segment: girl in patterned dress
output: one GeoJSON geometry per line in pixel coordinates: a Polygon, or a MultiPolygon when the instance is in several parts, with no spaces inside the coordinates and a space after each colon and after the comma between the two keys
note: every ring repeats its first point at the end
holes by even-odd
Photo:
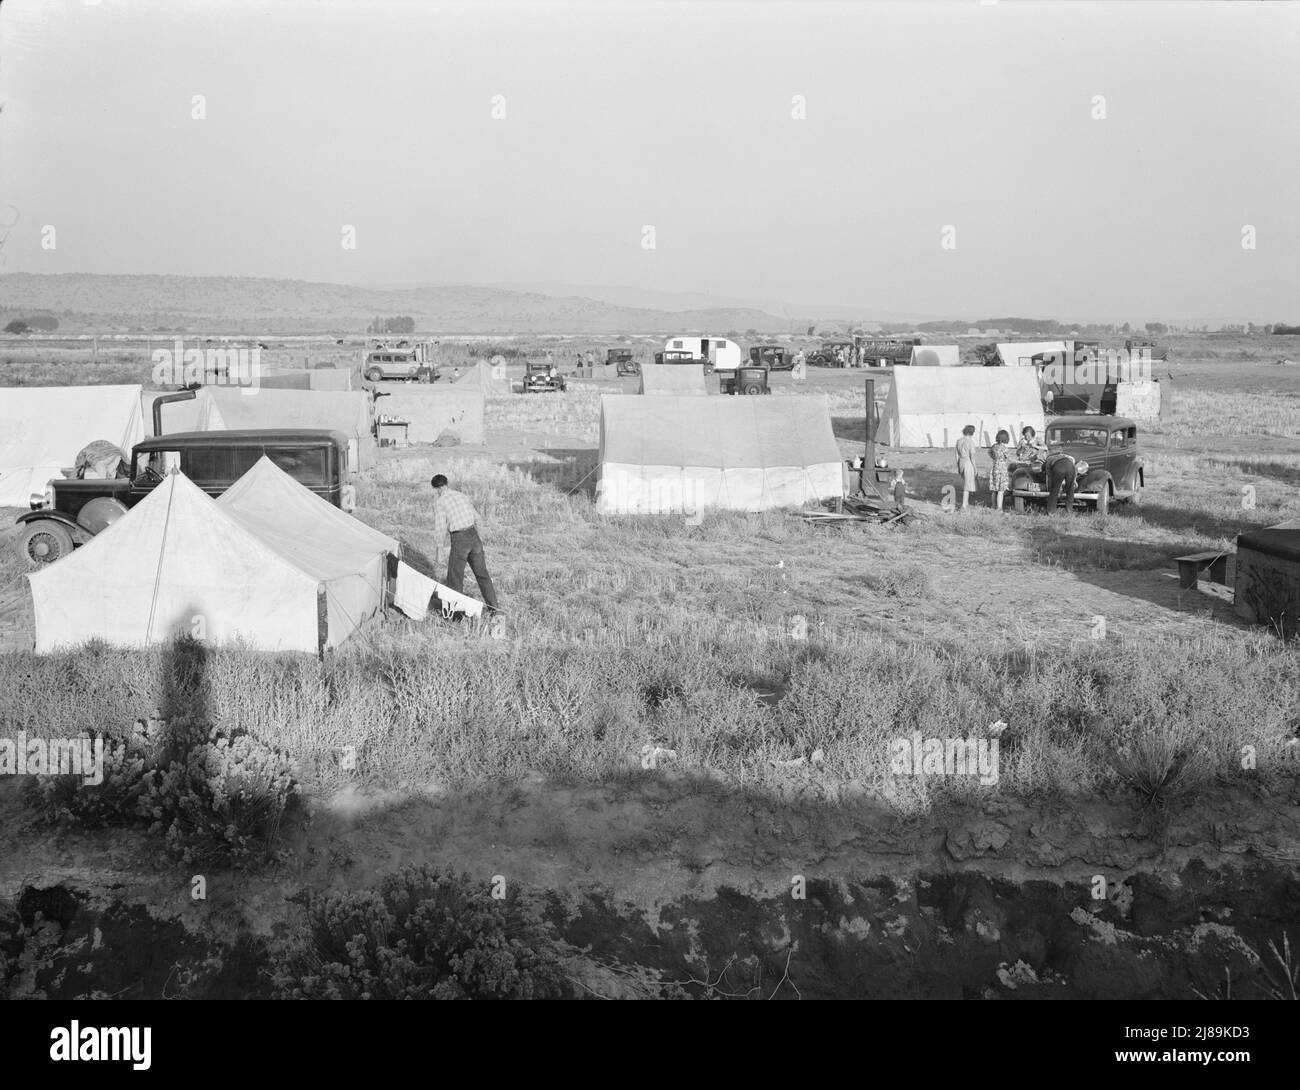
{"type": "Polygon", "coordinates": [[[1003,495],[1009,488],[1009,465],[1011,454],[1010,437],[1007,431],[1001,430],[996,434],[995,442],[988,450],[993,463],[990,475],[990,492],[994,495],[996,509],[1003,509],[1003,495]]]}

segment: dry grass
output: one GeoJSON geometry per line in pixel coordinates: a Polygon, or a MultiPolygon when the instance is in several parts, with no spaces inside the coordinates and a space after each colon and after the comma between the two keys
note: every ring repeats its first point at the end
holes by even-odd
{"type": "MultiPolygon", "coordinates": [[[[1180,363],[1176,415],[1149,431],[1148,494],[1143,506],[1099,519],[1012,515],[982,508],[899,527],[815,528],[780,513],[712,513],[694,528],[677,519],[597,516],[590,501],[600,394],[623,384],[577,380],[564,397],[523,397],[488,403],[488,430],[511,438],[510,449],[426,451],[380,465],[362,484],[360,517],[401,539],[416,563],[434,550],[427,478],[440,470],[473,497],[483,518],[488,557],[510,613],[504,630],[390,618],[372,623],[327,661],[214,649],[197,684],[176,681],[167,654],[95,649],[55,656],[0,654],[0,732],[21,729],[58,736],[96,729],[118,732],[154,710],[189,711],[248,729],[297,756],[308,779],[324,788],[342,781],[342,748],[356,746],[361,777],[390,786],[481,785],[540,773],[560,781],[608,783],[642,776],[641,747],[655,744],[678,754],[666,767],[726,785],[789,788],[792,778],[832,798],[867,791],[904,813],[996,793],[1024,797],[1117,793],[1148,802],[1259,778],[1293,779],[1300,677],[1294,650],[1266,633],[1245,631],[1202,599],[1178,605],[1167,588],[1171,556],[1191,548],[1230,544],[1238,531],[1295,514],[1300,445],[1289,440],[1282,392],[1218,390],[1211,426],[1194,424],[1205,411],[1193,365],[1180,363]],[[911,779],[889,773],[888,740],[918,730],[929,737],[980,736],[997,719],[1011,724],[1001,739],[1001,782],[990,788],[962,778],[911,779]],[[1096,613],[1107,616],[1108,637],[1090,640],[1088,626],[1096,613]],[[1259,773],[1241,770],[1244,745],[1255,746],[1259,773]],[[1256,485],[1257,506],[1243,509],[1240,488],[1256,485]]],[[[807,389],[828,392],[846,454],[858,452],[846,434],[865,409],[860,376],[820,374],[807,389]]],[[[910,453],[897,455],[922,498],[936,499],[943,472],[910,453]]],[[[0,594],[22,577],[5,540],[0,542],[0,594]]]]}

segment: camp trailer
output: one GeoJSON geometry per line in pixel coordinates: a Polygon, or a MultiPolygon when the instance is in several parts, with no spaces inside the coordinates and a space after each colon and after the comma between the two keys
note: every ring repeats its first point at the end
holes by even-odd
{"type": "Polygon", "coordinates": [[[742,365],[741,345],[728,339],[703,336],[675,336],[666,342],[663,350],[666,363],[671,358],[681,359],[680,353],[687,352],[695,360],[704,364],[706,374],[715,371],[734,371],[742,365]]]}

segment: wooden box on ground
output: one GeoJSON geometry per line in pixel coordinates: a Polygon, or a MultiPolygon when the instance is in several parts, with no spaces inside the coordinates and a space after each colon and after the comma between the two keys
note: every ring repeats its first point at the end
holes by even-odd
{"type": "Polygon", "coordinates": [[[1297,634],[1297,619],[1300,615],[1300,518],[1240,535],[1237,541],[1234,611],[1248,622],[1272,626],[1288,637],[1297,634]]]}

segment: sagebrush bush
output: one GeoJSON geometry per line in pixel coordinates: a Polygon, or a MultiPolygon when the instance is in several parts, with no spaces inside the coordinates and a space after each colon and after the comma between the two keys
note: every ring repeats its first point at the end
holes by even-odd
{"type": "Polygon", "coordinates": [[[310,899],[302,932],[276,947],[272,980],[279,998],[316,999],[537,999],[570,997],[572,990],[563,973],[559,941],[531,895],[509,891],[503,899],[493,899],[488,883],[423,866],[411,867],[384,879],[378,890],[324,893],[310,899]]]}
{"type": "Polygon", "coordinates": [[[247,866],[272,858],[281,824],[299,808],[299,786],[287,756],[245,733],[205,727],[184,716],[168,721],[138,722],[123,740],[105,739],[103,781],[87,785],[82,776],[32,776],[24,786],[23,799],[46,822],[85,828],[143,825],[163,834],[168,853],[181,861],[216,866],[247,866]]]}
{"type": "Polygon", "coordinates": [[[167,766],[147,772],[139,802],[140,813],[152,820],[152,830],[163,832],[168,852],[185,863],[222,866],[254,865],[272,858],[282,823],[300,807],[299,787],[287,756],[244,733],[231,734],[213,727],[204,738],[186,746],[167,766]]]}

